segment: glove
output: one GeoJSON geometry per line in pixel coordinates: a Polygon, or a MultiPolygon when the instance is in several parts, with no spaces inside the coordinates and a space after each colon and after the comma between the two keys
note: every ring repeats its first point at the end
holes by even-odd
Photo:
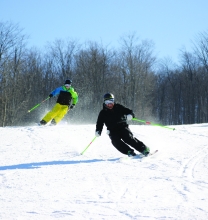
{"type": "Polygon", "coordinates": [[[108,130],[106,132],[108,136],[110,133],[110,131],[108,130]]]}
{"type": "Polygon", "coordinates": [[[95,134],[96,137],[100,137],[101,135],[101,131],[96,131],[95,134]]]}
{"type": "Polygon", "coordinates": [[[49,97],[52,98],[53,96],[53,94],[50,94],[49,97]]]}
{"type": "Polygon", "coordinates": [[[129,114],[127,116],[127,120],[129,121],[133,119],[131,118],[133,118],[131,114],[129,114]]]}
{"type": "Polygon", "coordinates": [[[70,109],[73,109],[75,106],[75,104],[72,104],[70,107],[70,109]]]}

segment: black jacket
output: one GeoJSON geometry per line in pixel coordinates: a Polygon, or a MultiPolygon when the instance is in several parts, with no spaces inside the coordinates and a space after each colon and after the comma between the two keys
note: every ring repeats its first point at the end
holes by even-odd
{"type": "Polygon", "coordinates": [[[115,102],[113,109],[108,109],[103,103],[103,108],[99,113],[96,125],[96,131],[101,131],[102,133],[103,125],[105,124],[107,128],[107,130],[114,131],[119,130],[123,128],[128,126],[127,121],[126,115],[131,114],[134,118],[134,114],[133,111],[128,108],[127,108],[120,104],[116,103],[115,102]]]}

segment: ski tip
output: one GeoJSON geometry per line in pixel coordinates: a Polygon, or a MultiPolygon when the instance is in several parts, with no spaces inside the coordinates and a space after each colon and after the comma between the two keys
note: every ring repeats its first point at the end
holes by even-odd
{"type": "Polygon", "coordinates": [[[147,155],[148,156],[146,157],[151,156],[158,152],[158,150],[154,150],[156,151],[151,152],[147,155]]]}

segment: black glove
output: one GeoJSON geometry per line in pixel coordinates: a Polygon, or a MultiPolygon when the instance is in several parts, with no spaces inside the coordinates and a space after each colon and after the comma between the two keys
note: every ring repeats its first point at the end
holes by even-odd
{"type": "Polygon", "coordinates": [[[73,109],[75,106],[75,104],[72,104],[70,107],[70,109],[73,109]]]}
{"type": "Polygon", "coordinates": [[[53,96],[53,94],[50,94],[49,97],[52,98],[53,96]]]}

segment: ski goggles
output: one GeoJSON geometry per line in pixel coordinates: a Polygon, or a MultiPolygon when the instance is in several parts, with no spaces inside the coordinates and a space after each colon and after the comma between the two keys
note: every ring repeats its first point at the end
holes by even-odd
{"type": "Polygon", "coordinates": [[[70,87],[72,85],[68,84],[65,84],[65,87],[70,87]]]}
{"type": "Polygon", "coordinates": [[[111,100],[106,100],[103,102],[107,105],[110,104],[114,104],[114,99],[109,99],[111,100]]]}

